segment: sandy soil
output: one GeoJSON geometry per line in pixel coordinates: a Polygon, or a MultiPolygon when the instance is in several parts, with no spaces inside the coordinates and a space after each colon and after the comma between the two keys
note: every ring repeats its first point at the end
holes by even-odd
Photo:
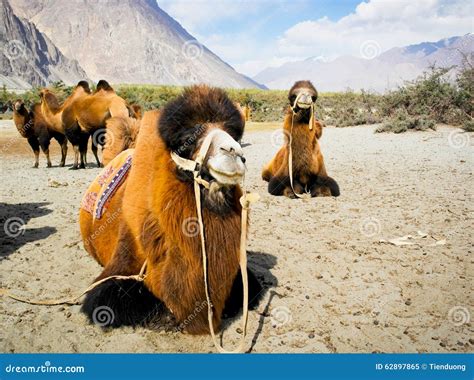
{"type": "MultiPolygon", "coordinates": [[[[471,352],[474,346],[471,317],[473,309],[473,202],[474,136],[441,126],[436,132],[417,132],[400,135],[373,133],[373,126],[325,130],[322,143],[329,173],[339,182],[343,194],[338,199],[326,198],[294,200],[267,195],[265,183],[260,180],[260,167],[275,154],[281,134],[266,130],[249,133],[243,138],[249,170],[247,187],[262,194],[262,200],[252,210],[249,240],[250,265],[264,280],[267,291],[257,311],[250,312],[248,345],[255,352],[471,352]],[[431,236],[414,240],[415,245],[395,246],[378,241],[410,234],[416,236],[419,230],[431,236]]],[[[82,247],[77,220],[80,199],[88,184],[100,172],[96,167],[78,171],[55,167],[48,169],[42,156],[39,169],[32,169],[33,157],[25,140],[19,138],[9,122],[0,125],[1,178],[0,231],[0,265],[1,287],[10,289],[19,295],[36,298],[59,298],[76,294],[84,289],[101,269],[82,247]],[[19,217],[26,225],[15,239],[5,235],[5,220],[19,217]]],[[[31,306],[2,297],[0,303],[0,352],[215,352],[210,337],[193,337],[178,333],[127,328],[106,331],[88,323],[77,306],[31,306]]],[[[227,321],[223,337],[228,349],[237,343],[239,320],[227,321]]],[[[59,150],[53,146],[53,165],[59,162],[59,150]]],[[[73,162],[70,152],[67,163],[73,162]]]]}

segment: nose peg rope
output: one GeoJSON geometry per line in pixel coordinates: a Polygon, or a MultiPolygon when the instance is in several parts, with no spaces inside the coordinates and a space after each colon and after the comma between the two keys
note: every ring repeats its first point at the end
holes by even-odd
{"type": "Polygon", "coordinates": [[[239,264],[241,272],[243,287],[243,304],[242,327],[242,335],[238,347],[232,351],[225,350],[219,342],[215,333],[213,321],[213,308],[210,295],[208,273],[208,259],[206,247],[205,235],[201,203],[201,193],[200,184],[209,189],[209,182],[200,177],[200,170],[211,144],[212,138],[208,135],[205,139],[195,161],[182,158],[174,152],[171,153],[171,157],[176,164],[183,169],[192,171],[194,182],[194,192],[196,205],[196,209],[200,235],[204,283],[208,314],[208,320],[209,328],[214,345],[219,353],[240,353],[244,352],[248,318],[248,282],[247,263],[246,240],[248,212],[251,203],[255,202],[259,199],[259,195],[255,193],[247,193],[243,185],[242,190],[243,194],[239,201],[242,207],[241,218],[241,232],[240,241],[239,264]]]}
{"type": "MultiPolygon", "coordinates": [[[[298,101],[302,94],[303,93],[299,93],[296,98],[294,102],[290,107],[292,112],[290,133],[288,145],[289,146],[288,153],[288,164],[290,184],[291,188],[293,192],[296,197],[302,199],[306,199],[311,198],[311,194],[308,192],[302,193],[304,194],[299,194],[295,191],[293,182],[293,158],[292,145],[293,135],[294,117],[296,113],[295,111],[298,101]]],[[[311,102],[310,111],[309,129],[312,130],[314,126],[314,102],[311,102]]]]}

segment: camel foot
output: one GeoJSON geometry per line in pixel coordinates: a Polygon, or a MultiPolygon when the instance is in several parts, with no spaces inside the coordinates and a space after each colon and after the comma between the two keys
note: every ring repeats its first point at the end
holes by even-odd
{"type": "Polygon", "coordinates": [[[156,322],[156,318],[160,315],[169,314],[164,304],[149,291],[142,282],[138,282],[131,279],[125,280],[109,280],[97,286],[86,295],[81,311],[86,314],[91,323],[104,327],[137,326],[143,326],[152,321],[156,322]]]}

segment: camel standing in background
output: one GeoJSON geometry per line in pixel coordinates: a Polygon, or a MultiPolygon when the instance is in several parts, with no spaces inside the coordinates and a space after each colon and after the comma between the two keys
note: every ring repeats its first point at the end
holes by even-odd
{"type": "MultiPolygon", "coordinates": [[[[62,113],[67,106],[77,98],[90,92],[89,84],[85,81],[80,81],[76,86],[70,96],[61,105],[56,96],[48,89],[42,89],[40,93],[41,105],[35,114],[41,113],[41,117],[47,125],[49,130],[53,133],[59,136],[60,135],[66,136],[62,120],[62,113]]],[[[67,139],[65,138],[61,145],[62,157],[64,158],[61,162],[61,166],[65,166],[65,159],[67,153],[67,139]]]]}
{"type": "Polygon", "coordinates": [[[39,163],[39,152],[40,146],[47,159],[47,166],[50,167],[52,166],[49,154],[49,150],[50,140],[53,138],[58,142],[61,147],[61,151],[62,155],[60,165],[61,167],[65,166],[65,163],[67,151],[67,140],[64,134],[50,127],[43,116],[41,104],[35,104],[30,112],[28,110],[22,100],[16,100],[13,106],[13,120],[17,129],[22,137],[26,138],[35,155],[35,162],[34,167],[38,169],[39,163]]]}
{"type": "Polygon", "coordinates": [[[64,109],[62,116],[62,121],[66,136],[72,144],[74,148],[75,155],[73,168],[85,168],[86,161],[87,147],[89,136],[92,136],[92,150],[97,162],[98,167],[102,166],[97,153],[98,145],[104,145],[105,141],[105,131],[107,118],[116,117],[121,117],[126,118],[130,116],[130,108],[126,101],[115,93],[113,89],[105,80],[101,80],[98,84],[96,90],[93,94],[83,93],[79,96],[74,98],[64,109]],[[78,163],[80,154],[80,165],[78,163]]]}

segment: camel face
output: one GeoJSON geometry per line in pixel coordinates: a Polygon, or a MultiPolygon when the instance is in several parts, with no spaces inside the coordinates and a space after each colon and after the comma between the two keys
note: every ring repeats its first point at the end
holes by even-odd
{"type": "Polygon", "coordinates": [[[25,107],[25,106],[24,102],[20,99],[19,99],[15,101],[14,106],[14,110],[18,112],[22,111],[25,107]]]}
{"type": "Polygon", "coordinates": [[[312,104],[316,101],[318,94],[316,90],[310,81],[298,81],[292,87],[289,92],[288,98],[290,102],[290,105],[296,113],[302,110],[306,110],[310,108],[312,104]]]}
{"type": "Polygon", "coordinates": [[[231,186],[239,184],[242,180],[245,173],[245,159],[243,156],[243,151],[239,143],[232,138],[228,133],[218,128],[209,130],[208,135],[211,139],[211,143],[207,157],[207,160],[203,163],[210,175],[220,186],[231,186]]]}

